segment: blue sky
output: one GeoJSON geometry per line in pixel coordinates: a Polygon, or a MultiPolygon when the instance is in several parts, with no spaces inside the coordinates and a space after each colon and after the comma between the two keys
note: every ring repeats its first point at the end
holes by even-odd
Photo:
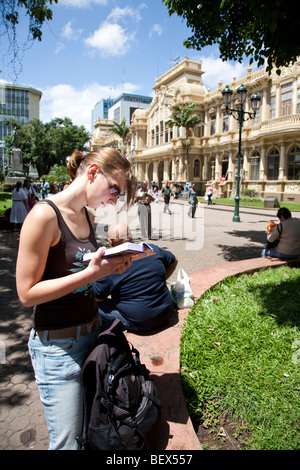
{"type": "MultiPolygon", "coordinates": [[[[43,95],[40,104],[40,119],[46,123],[55,117],[70,117],[75,124],[84,126],[90,131],[91,112],[94,106],[101,98],[116,97],[123,92],[152,96],[156,78],[174,65],[176,58],[179,62],[185,55],[193,60],[202,60],[203,80],[206,87],[212,90],[217,87],[218,80],[223,80],[223,84],[229,83],[234,77],[238,78],[245,75],[248,62],[243,64],[223,62],[219,59],[218,48],[211,46],[199,51],[186,49],[183,45],[183,41],[190,33],[184,21],[178,16],[169,16],[167,9],[161,0],[59,0],[58,5],[52,5],[53,20],[43,26],[42,42],[35,41],[22,55],[22,69],[19,73],[17,83],[34,87],[42,91],[43,95]]],[[[2,72],[1,78],[9,82],[13,80],[12,69],[6,56],[0,65],[2,72]]],[[[23,19],[17,31],[19,40],[24,36],[28,23],[23,19]]],[[[1,38],[0,53],[6,47],[1,38]]]]}

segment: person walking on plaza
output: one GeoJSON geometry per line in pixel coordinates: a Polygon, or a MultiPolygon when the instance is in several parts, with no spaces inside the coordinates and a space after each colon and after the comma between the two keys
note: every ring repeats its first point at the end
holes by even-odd
{"type": "Polygon", "coordinates": [[[149,194],[148,190],[147,181],[141,181],[141,186],[138,190],[135,201],[138,205],[138,214],[140,223],[141,237],[151,239],[152,233],[151,209],[151,203],[155,199],[149,194]]]}
{"type": "Polygon", "coordinates": [[[197,206],[198,201],[197,197],[197,193],[195,189],[195,183],[192,183],[192,184],[188,191],[188,201],[189,205],[188,216],[194,218],[197,206]]]}
{"type": "MultiPolygon", "coordinates": [[[[177,265],[177,258],[169,251],[160,248],[154,244],[150,244],[156,255],[136,260],[122,275],[111,274],[94,282],[94,289],[98,305],[98,311],[104,321],[117,318],[123,323],[125,328],[130,331],[148,331],[163,325],[174,311],[174,300],[166,284],[166,279],[172,275],[177,265]]],[[[128,226],[123,223],[115,223],[108,229],[108,241],[112,247],[132,240],[128,226]]]]}
{"type": "Polygon", "coordinates": [[[41,191],[42,199],[43,199],[47,198],[48,190],[49,188],[50,190],[50,186],[49,183],[45,181],[45,178],[43,178],[41,185],[41,191]]]}
{"type": "Polygon", "coordinates": [[[293,218],[289,209],[282,207],[277,211],[277,217],[280,222],[273,230],[267,230],[267,238],[268,242],[274,242],[279,239],[278,246],[271,248],[265,248],[262,252],[262,257],[266,257],[268,256],[283,259],[292,259],[300,257],[300,219],[296,218],[293,218]]]}
{"type": "Polygon", "coordinates": [[[87,154],[75,151],[68,161],[68,171],[73,181],[68,188],[36,204],[26,217],[21,233],[16,268],[16,282],[19,299],[25,307],[33,307],[32,327],[28,344],[37,383],[44,407],[50,440],[49,450],[74,450],[79,448],[75,438],[81,434],[83,411],[81,380],[81,367],[94,341],[98,336],[101,324],[93,289],[93,281],[113,273],[123,273],[131,263],[130,255],[107,258],[102,258],[104,247],[98,249],[97,243],[93,229],[93,214],[92,209],[109,204],[115,205],[121,193],[127,191],[127,204],[131,203],[136,182],[132,175],[130,163],[114,148],[103,148],[87,154]],[[89,264],[83,263],[83,253],[96,252],[89,264]]]}
{"type": "Polygon", "coordinates": [[[212,203],[211,199],[213,194],[213,189],[211,185],[208,188],[207,195],[208,201],[208,205],[211,205],[212,203]]]}
{"type": "Polygon", "coordinates": [[[152,190],[155,198],[155,202],[157,203],[159,202],[158,199],[158,186],[153,180],[152,185],[152,190]]]}
{"type": "Polygon", "coordinates": [[[172,214],[172,213],[169,207],[170,197],[172,195],[174,195],[173,191],[169,185],[169,183],[167,180],[161,191],[161,193],[164,199],[164,207],[163,212],[165,213],[172,214]]]}
{"type": "Polygon", "coordinates": [[[14,231],[21,227],[28,213],[28,208],[29,210],[27,196],[23,188],[22,182],[18,181],[12,193],[12,205],[10,213],[10,223],[14,223],[14,231]]]}

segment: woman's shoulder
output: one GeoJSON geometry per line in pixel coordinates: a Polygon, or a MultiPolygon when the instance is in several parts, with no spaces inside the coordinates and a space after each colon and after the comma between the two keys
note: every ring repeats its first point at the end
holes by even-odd
{"type": "Polygon", "coordinates": [[[48,223],[52,221],[52,220],[56,220],[57,218],[56,214],[53,208],[47,203],[41,202],[36,203],[29,213],[27,217],[31,219],[31,223],[35,222],[35,221],[40,224],[41,223],[48,223]]]}

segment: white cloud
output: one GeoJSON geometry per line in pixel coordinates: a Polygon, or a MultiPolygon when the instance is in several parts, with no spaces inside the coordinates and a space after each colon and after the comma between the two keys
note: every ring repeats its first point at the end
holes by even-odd
{"type": "Polygon", "coordinates": [[[213,90],[218,87],[218,82],[222,79],[224,87],[229,83],[232,82],[234,77],[237,79],[242,77],[246,75],[246,70],[248,65],[244,63],[242,64],[237,62],[233,63],[228,61],[224,62],[219,58],[216,58],[212,56],[207,57],[203,57],[195,59],[196,60],[202,59],[202,71],[206,72],[202,76],[206,88],[213,90]]]}
{"type": "Polygon", "coordinates": [[[59,0],[59,6],[73,7],[80,8],[84,8],[92,6],[92,4],[103,5],[107,5],[108,1],[109,0],[59,0]]]}
{"type": "Polygon", "coordinates": [[[151,29],[149,33],[149,37],[151,38],[152,37],[154,33],[158,35],[159,36],[161,36],[163,30],[162,29],[160,25],[158,24],[154,24],[151,29]]]}
{"type": "Polygon", "coordinates": [[[81,29],[77,29],[77,30],[72,27],[72,21],[70,21],[64,25],[62,29],[61,36],[62,37],[70,41],[73,40],[77,40],[80,36],[81,35],[83,30],[81,29]]]}
{"type": "Polygon", "coordinates": [[[117,22],[124,18],[129,17],[135,21],[136,22],[138,22],[142,20],[141,11],[142,9],[147,7],[145,3],[143,3],[139,5],[134,9],[128,6],[121,8],[117,7],[113,9],[107,18],[107,21],[117,22]]]}
{"type": "Polygon", "coordinates": [[[125,54],[130,48],[133,41],[135,37],[135,33],[127,33],[126,29],[122,28],[119,24],[115,23],[114,24],[105,22],[89,37],[84,41],[87,45],[99,51],[103,57],[108,56],[120,56],[125,54]]]}
{"type": "Polygon", "coordinates": [[[84,41],[86,45],[95,50],[97,50],[101,53],[102,57],[113,56],[121,56],[127,53],[130,49],[136,37],[136,31],[129,32],[128,19],[133,21],[136,23],[140,22],[142,18],[141,13],[142,9],[147,8],[146,3],[141,3],[134,9],[129,6],[123,8],[117,7],[111,10],[105,21],[99,26],[100,27],[84,41]],[[124,25],[122,27],[120,23],[124,25]]]}
{"type": "MultiPolygon", "coordinates": [[[[60,34],[60,35],[63,39],[64,40],[71,41],[75,41],[79,39],[83,31],[82,29],[74,29],[72,26],[72,21],[70,21],[64,25],[60,34]]],[[[59,41],[54,52],[54,54],[59,54],[65,47],[65,42],[59,41]]]]}
{"type": "Polygon", "coordinates": [[[92,83],[80,89],[76,89],[72,85],[66,84],[60,84],[44,89],[40,105],[40,119],[44,122],[48,122],[57,117],[69,117],[75,125],[83,125],[89,132],[91,129],[91,112],[97,102],[103,98],[116,97],[124,92],[131,93],[136,93],[138,89],[137,85],[130,83],[120,84],[114,87],[108,85],[102,86],[96,83],[92,83]]]}

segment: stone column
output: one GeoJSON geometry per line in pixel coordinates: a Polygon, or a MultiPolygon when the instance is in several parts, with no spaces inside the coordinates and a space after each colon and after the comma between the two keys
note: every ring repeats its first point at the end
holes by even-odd
{"type": "Polygon", "coordinates": [[[284,180],[284,176],[287,172],[285,171],[287,170],[286,168],[285,149],[285,145],[283,144],[281,144],[280,149],[279,169],[279,180],[283,181],[284,180]]]}

